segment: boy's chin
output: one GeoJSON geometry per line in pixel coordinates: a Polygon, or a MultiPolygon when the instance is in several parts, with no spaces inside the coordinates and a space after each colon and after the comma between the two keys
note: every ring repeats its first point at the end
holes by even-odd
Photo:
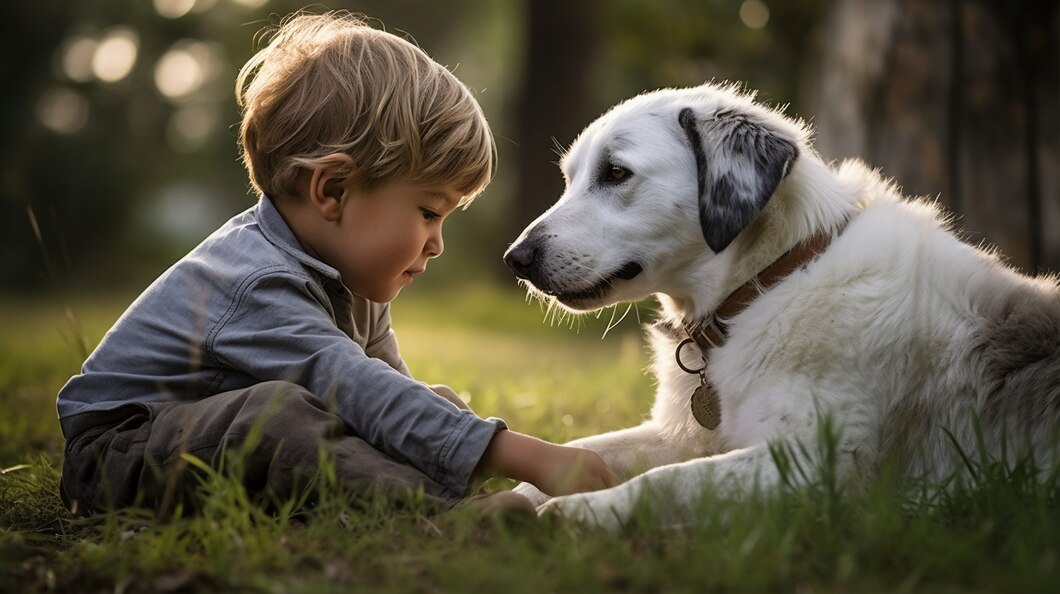
{"type": "Polygon", "coordinates": [[[407,275],[403,274],[389,283],[377,283],[373,286],[347,286],[353,293],[372,302],[379,303],[387,303],[396,298],[403,288],[411,284],[412,279],[407,275]]]}
{"type": "Polygon", "coordinates": [[[371,301],[377,303],[387,303],[393,300],[397,297],[401,290],[400,288],[399,288],[391,292],[380,292],[369,295],[361,295],[371,301]]]}
{"type": "Polygon", "coordinates": [[[399,285],[399,286],[381,289],[373,296],[368,298],[371,300],[378,303],[386,303],[395,299],[406,285],[399,285]]]}
{"type": "Polygon", "coordinates": [[[388,303],[397,297],[403,287],[399,286],[398,287],[368,288],[356,288],[350,287],[351,292],[360,297],[376,303],[388,303]]]}

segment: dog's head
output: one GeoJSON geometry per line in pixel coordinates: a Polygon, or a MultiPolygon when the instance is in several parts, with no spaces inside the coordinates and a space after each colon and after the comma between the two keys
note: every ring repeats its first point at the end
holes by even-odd
{"type": "Polygon", "coordinates": [[[723,252],[762,211],[797,160],[806,134],[799,125],[760,105],[733,88],[708,85],[687,89],[668,89],[638,96],[619,105],[586,127],[560,161],[567,187],[558,202],[525,229],[504,256],[507,266],[539,292],[553,297],[570,310],[586,311],[621,301],[634,301],[668,289],[667,283],[687,272],[688,267],[723,252]]]}

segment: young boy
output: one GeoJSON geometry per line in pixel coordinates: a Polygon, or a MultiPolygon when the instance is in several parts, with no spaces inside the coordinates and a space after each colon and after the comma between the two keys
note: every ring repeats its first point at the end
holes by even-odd
{"type": "Polygon", "coordinates": [[[550,495],[609,487],[615,480],[598,455],[587,450],[556,445],[508,430],[502,420],[477,418],[446,386],[429,387],[411,378],[390,326],[389,302],[443,251],[442,223],[454,210],[472,200],[492,178],[496,154],[491,132],[477,103],[453,75],[407,41],[367,26],[344,12],[288,18],[240,72],[235,91],[244,113],[240,131],[244,162],[260,198],[256,206],[230,220],[155,281],[122,315],[56,399],[66,447],[61,483],[64,502],[80,513],[139,504],[169,511],[178,503],[193,507],[195,480],[181,454],[190,454],[221,469],[225,450],[250,442],[242,464],[243,482],[264,503],[295,496],[317,469],[320,445],[329,453],[341,482],[360,493],[376,489],[397,497],[422,488],[427,500],[444,508],[460,501],[473,474],[497,474],[532,483],[550,495]]]}

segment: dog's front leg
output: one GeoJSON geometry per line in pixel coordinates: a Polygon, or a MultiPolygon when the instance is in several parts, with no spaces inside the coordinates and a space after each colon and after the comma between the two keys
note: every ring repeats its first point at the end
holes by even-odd
{"type": "MultiPolygon", "coordinates": [[[[652,421],[647,421],[639,426],[578,439],[568,443],[567,445],[586,448],[597,452],[615,475],[621,480],[625,480],[646,470],[707,455],[706,441],[697,442],[691,439],[681,440],[669,435],[664,435],[660,425],[652,421]]],[[[550,498],[528,483],[520,483],[514,490],[530,499],[536,507],[550,498]]]]}
{"type": "Polygon", "coordinates": [[[704,490],[711,489],[726,499],[744,500],[757,490],[772,490],[780,484],[780,475],[766,445],[764,444],[709,457],[658,467],[610,489],[555,498],[538,507],[539,514],[557,513],[567,518],[615,531],[629,522],[637,502],[641,497],[650,496],[663,503],[655,508],[666,526],[687,524],[694,517],[704,490]]]}

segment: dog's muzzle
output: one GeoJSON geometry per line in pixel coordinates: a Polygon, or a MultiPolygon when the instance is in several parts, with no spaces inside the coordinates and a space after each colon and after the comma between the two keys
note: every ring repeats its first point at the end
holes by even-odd
{"type": "Polygon", "coordinates": [[[513,245],[504,256],[504,261],[517,277],[528,282],[540,292],[554,297],[564,304],[571,306],[579,306],[596,301],[608,294],[617,280],[632,280],[644,270],[638,262],[629,261],[617,269],[595,279],[582,276],[572,279],[563,280],[551,277],[546,273],[547,267],[542,266],[544,256],[540,247],[531,238],[513,245]]]}

